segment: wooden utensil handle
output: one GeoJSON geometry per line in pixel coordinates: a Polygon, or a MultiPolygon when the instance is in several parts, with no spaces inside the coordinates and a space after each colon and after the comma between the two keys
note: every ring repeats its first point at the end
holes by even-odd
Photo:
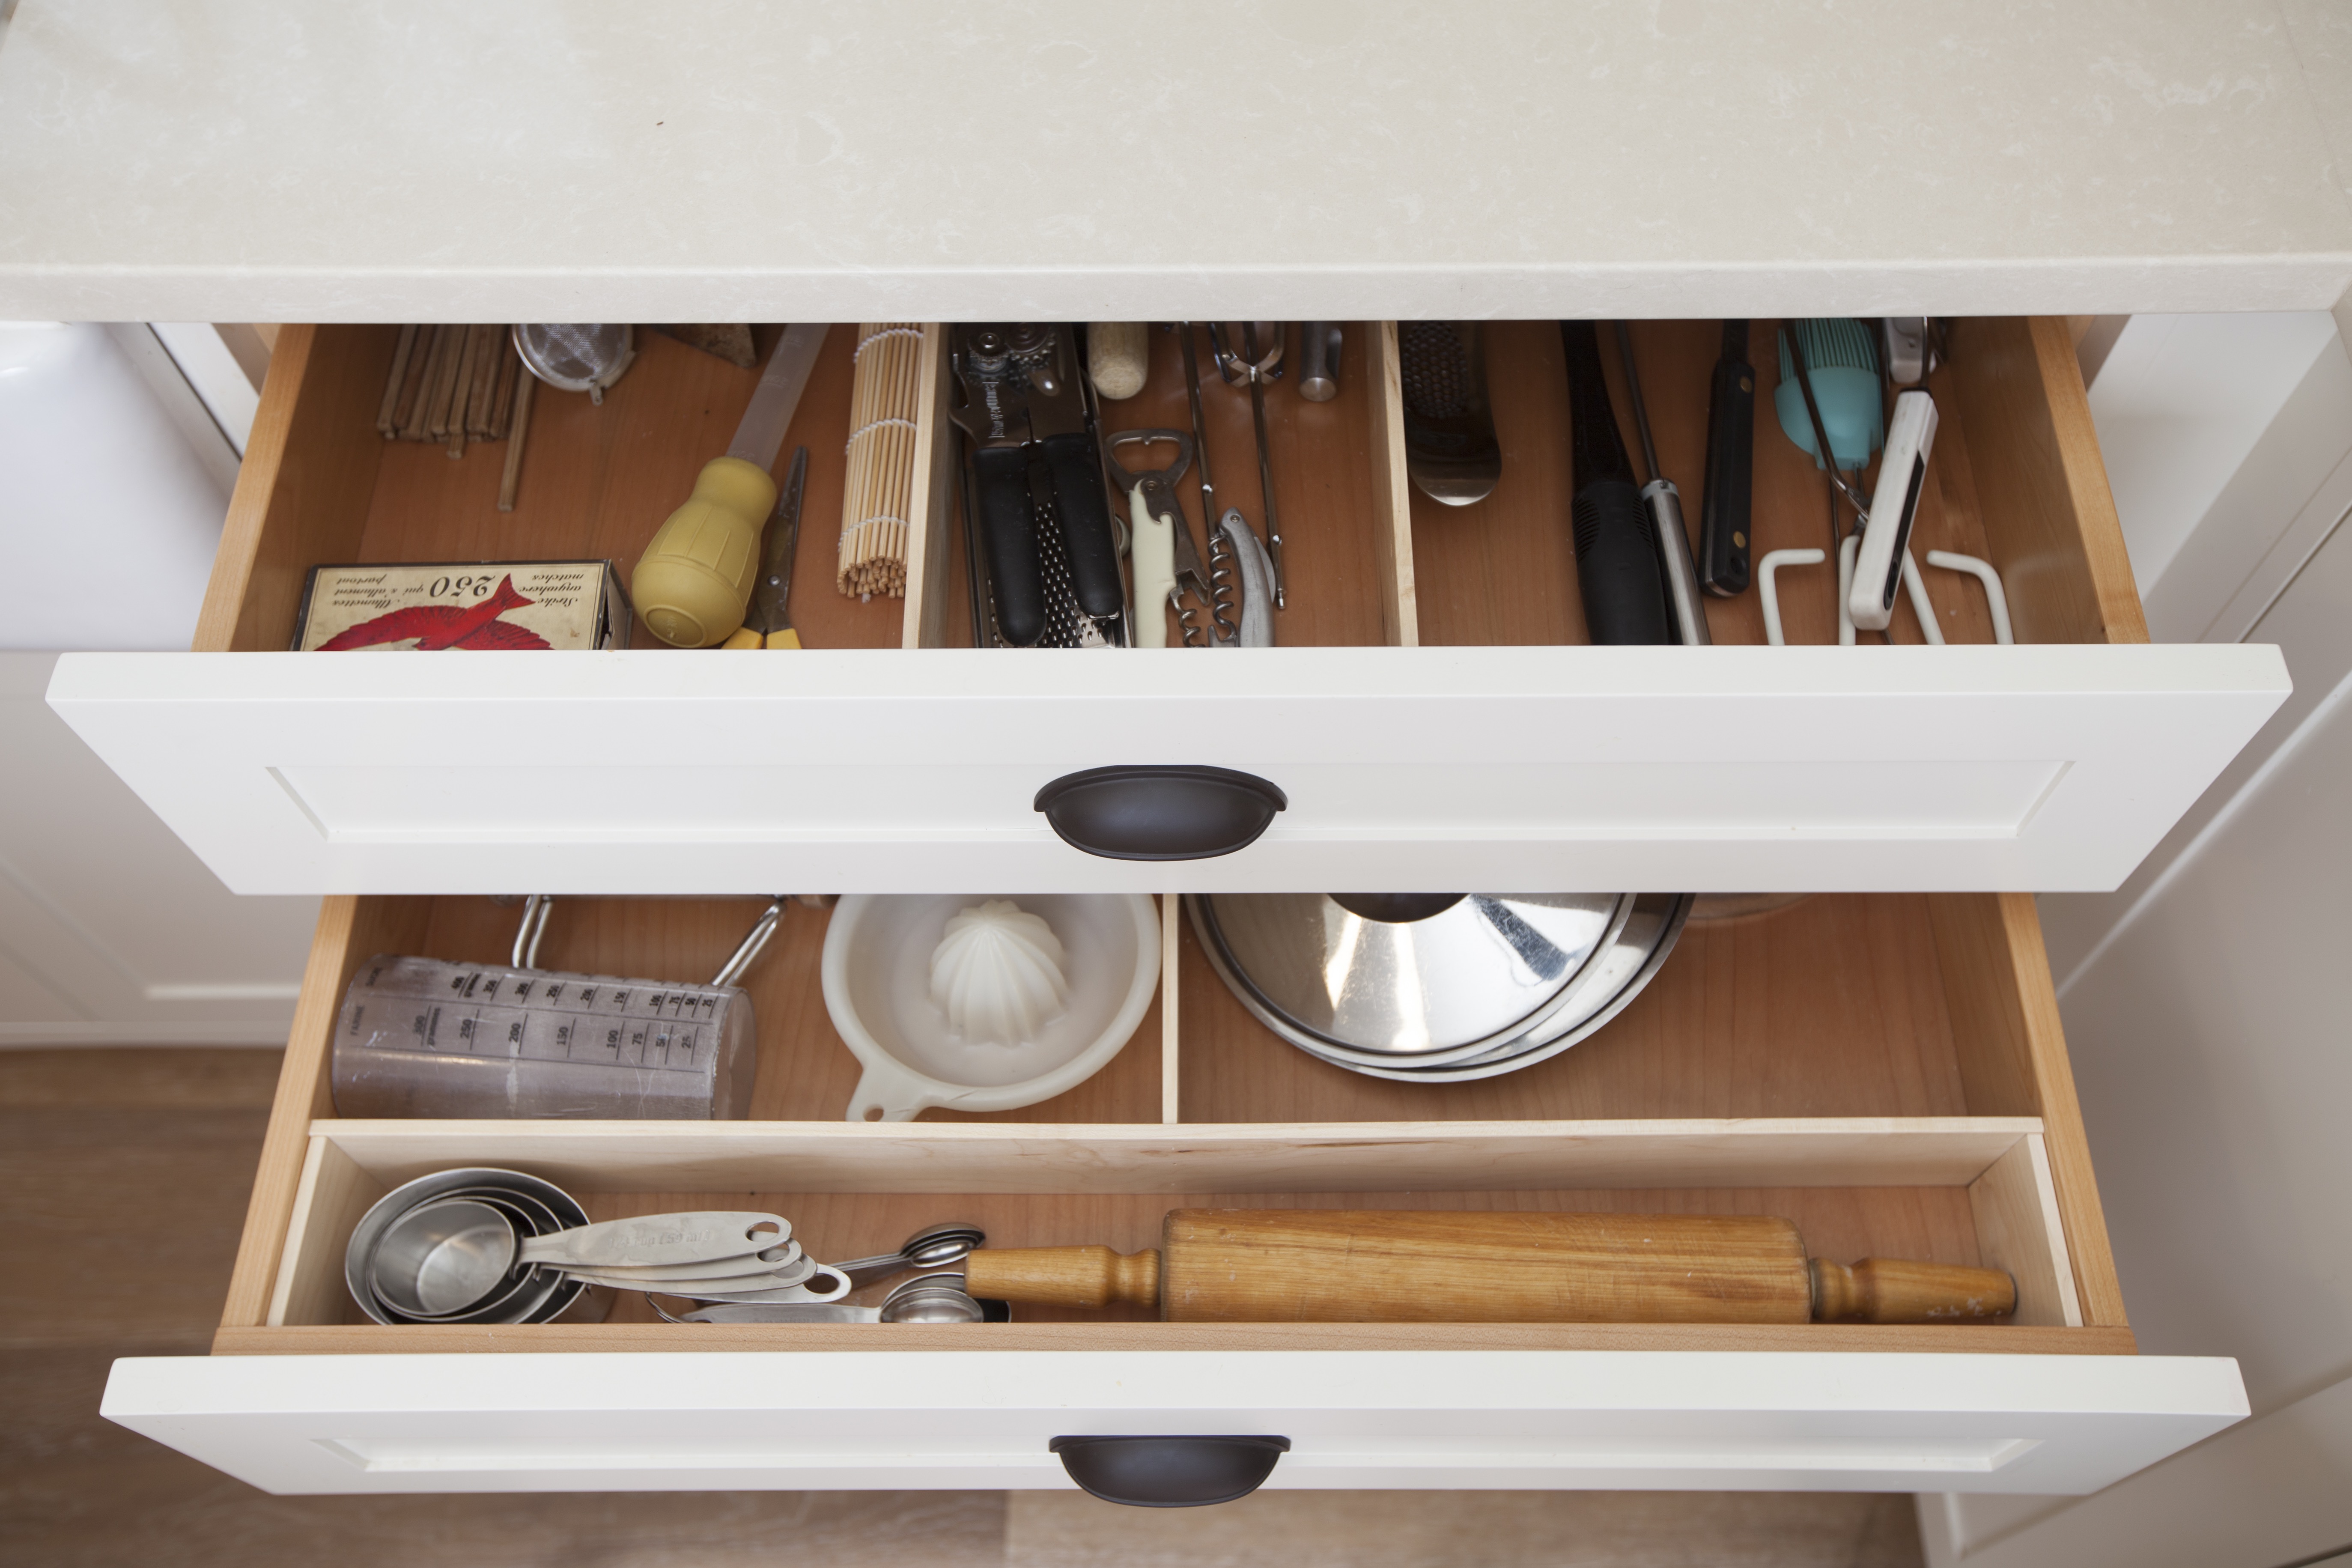
{"type": "Polygon", "coordinates": [[[1811,1293],[1803,1246],[1794,1225],[1779,1216],[1589,1213],[1249,1209],[1172,1211],[1162,1235],[1164,1317],[1176,1321],[1805,1323],[1811,1315],[1811,1293]]]}
{"type": "Polygon", "coordinates": [[[1868,1258],[1850,1267],[1814,1258],[1810,1262],[1815,1322],[1916,1323],[1990,1319],[2011,1315],[2017,1305],[2014,1280],[2001,1270],[1868,1258]]]}
{"type": "Polygon", "coordinates": [[[1151,1307],[1159,1306],[1160,1256],[1154,1248],[1121,1256],[1104,1245],[1028,1249],[983,1249],[972,1251],[966,1259],[966,1289],[976,1298],[1017,1303],[1092,1309],[1120,1303],[1151,1307]]]}

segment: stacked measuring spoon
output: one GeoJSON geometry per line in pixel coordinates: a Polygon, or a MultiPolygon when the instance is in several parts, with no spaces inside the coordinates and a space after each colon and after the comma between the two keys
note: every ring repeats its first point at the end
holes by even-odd
{"type": "Polygon", "coordinates": [[[545,1321],[588,1288],[598,1287],[709,1302],[822,1303],[839,1300],[852,1289],[851,1278],[806,1256],[780,1215],[698,1210],[589,1224],[575,1202],[541,1180],[512,1171],[442,1172],[407,1184],[379,1200],[355,1228],[346,1253],[346,1279],[353,1297],[372,1319],[385,1323],[480,1323],[545,1321]]]}

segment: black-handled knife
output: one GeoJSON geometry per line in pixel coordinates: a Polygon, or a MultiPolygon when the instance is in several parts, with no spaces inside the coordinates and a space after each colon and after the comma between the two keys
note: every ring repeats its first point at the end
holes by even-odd
{"type": "Polygon", "coordinates": [[[1747,360],[1748,320],[1724,321],[1722,349],[1712,377],[1702,510],[1699,571],[1702,587],[1714,596],[1732,597],[1746,591],[1751,580],[1750,521],[1756,377],[1747,360]]]}

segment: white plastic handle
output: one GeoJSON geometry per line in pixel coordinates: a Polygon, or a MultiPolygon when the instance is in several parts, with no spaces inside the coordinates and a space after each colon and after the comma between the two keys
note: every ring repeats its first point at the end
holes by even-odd
{"type": "Polygon", "coordinates": [[[1944,646],[1946,641],[1916,563],[1906,546],[1904,554],[1902,571],[1903,581],[1916,615],[1921,626],[1925,641],[1931,646],[1944,646]]]}
{"type": "Polygon", "coordinates": [[[1816,564],[1825,560],[1825,552],[1816,549],[1781,549],[1768,552],[1758,564],[1757,575],[1768,643],[1771,646],[1785,646],[1782,622],[1777,597],[1776,574],[1780,567],[1816,564]]]}
{"type": "Polygon", "coordinates": [[[1173,531],[1169,521],[1152,514],[1147,506],[1143,486],[1139,482],[1129,492],[1134,535],[1131,549],[1137,624],[1132,645],[1140,648],[1163,648],[1167,646],[1165,607],[1175,590],[1173,531]]]}
{"type": "Polygon", "coordinates": [[[845,1111],[845,1121],[910,1121],[923,1110],[939,1102],[923,1081],[887,1062],[868,1061],[845,1111]]]}
{"type": "Polygon", "coordinates": [[[1997,645],[2013,645],[2013,635],[2003,584],[1997,571],[1988,563],[1979,558],[1953,552],[1930,551],[1926,557],[1929,565],[1975,575],[1983,585],[1987,595],[1997,645]]]}
{"type": "Polygon", "coordinates": [[[1851,616],[1850,594],[1861,538],[1860,534],[1848,534],[1841,543],[1839,554],[1839,577],[1837,590],[1839,645],[1844,647],[1856,646],[1856,626],[1851,616]]]}

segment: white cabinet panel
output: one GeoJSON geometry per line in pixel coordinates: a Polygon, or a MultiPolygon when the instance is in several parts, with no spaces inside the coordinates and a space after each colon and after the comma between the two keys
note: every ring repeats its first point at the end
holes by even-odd
{"type": "Polygon", "coordinates": [[[2246,1408],[2234,1365],[2226,1360],[2100,1356],[1548,1352],[894,1352],[163,1357],[116,1362],[102,1408],[106,1416],[274,1493],[865,1488],[1029,1488],[1069,1485],[1046,1444],[1056,1435],[1266,1434],[1293,1440],[1268,1485],[1301,1488],[1628,1488],[2082,1493],[2098,1489],[2242,1419],[2246,1408]]]}
{"type": "Polygon", "coordinates": [[[2289,691],[2284,665],[2266,647],[2048,646],[1921,648],[1284,648],[1217,658],[956,650],[807,652],[784,660],[656,652],[355,657],[231,654],[68,657],[49,689],[53,707],[237,891],[720,893],[798,889],[919,890],[1703,888],[1712,890],[2107,889],[2120,881],[2289,691]],[[1255,845],[1219,858],[1169,864],[1098,859],[1062,844],[1032,805],[1040,786],[1078,770],[1129,763],[1203,763],[1255,773],[1286,791],[1289,805],[1255,845]]]}
{"type": "Polygon", "coordinates": [[[316,899],[236,899],[43,702],[55,655],[0,652],[0,1044],[281,1044],[286,1037],[317,919],[316,899]]]}

